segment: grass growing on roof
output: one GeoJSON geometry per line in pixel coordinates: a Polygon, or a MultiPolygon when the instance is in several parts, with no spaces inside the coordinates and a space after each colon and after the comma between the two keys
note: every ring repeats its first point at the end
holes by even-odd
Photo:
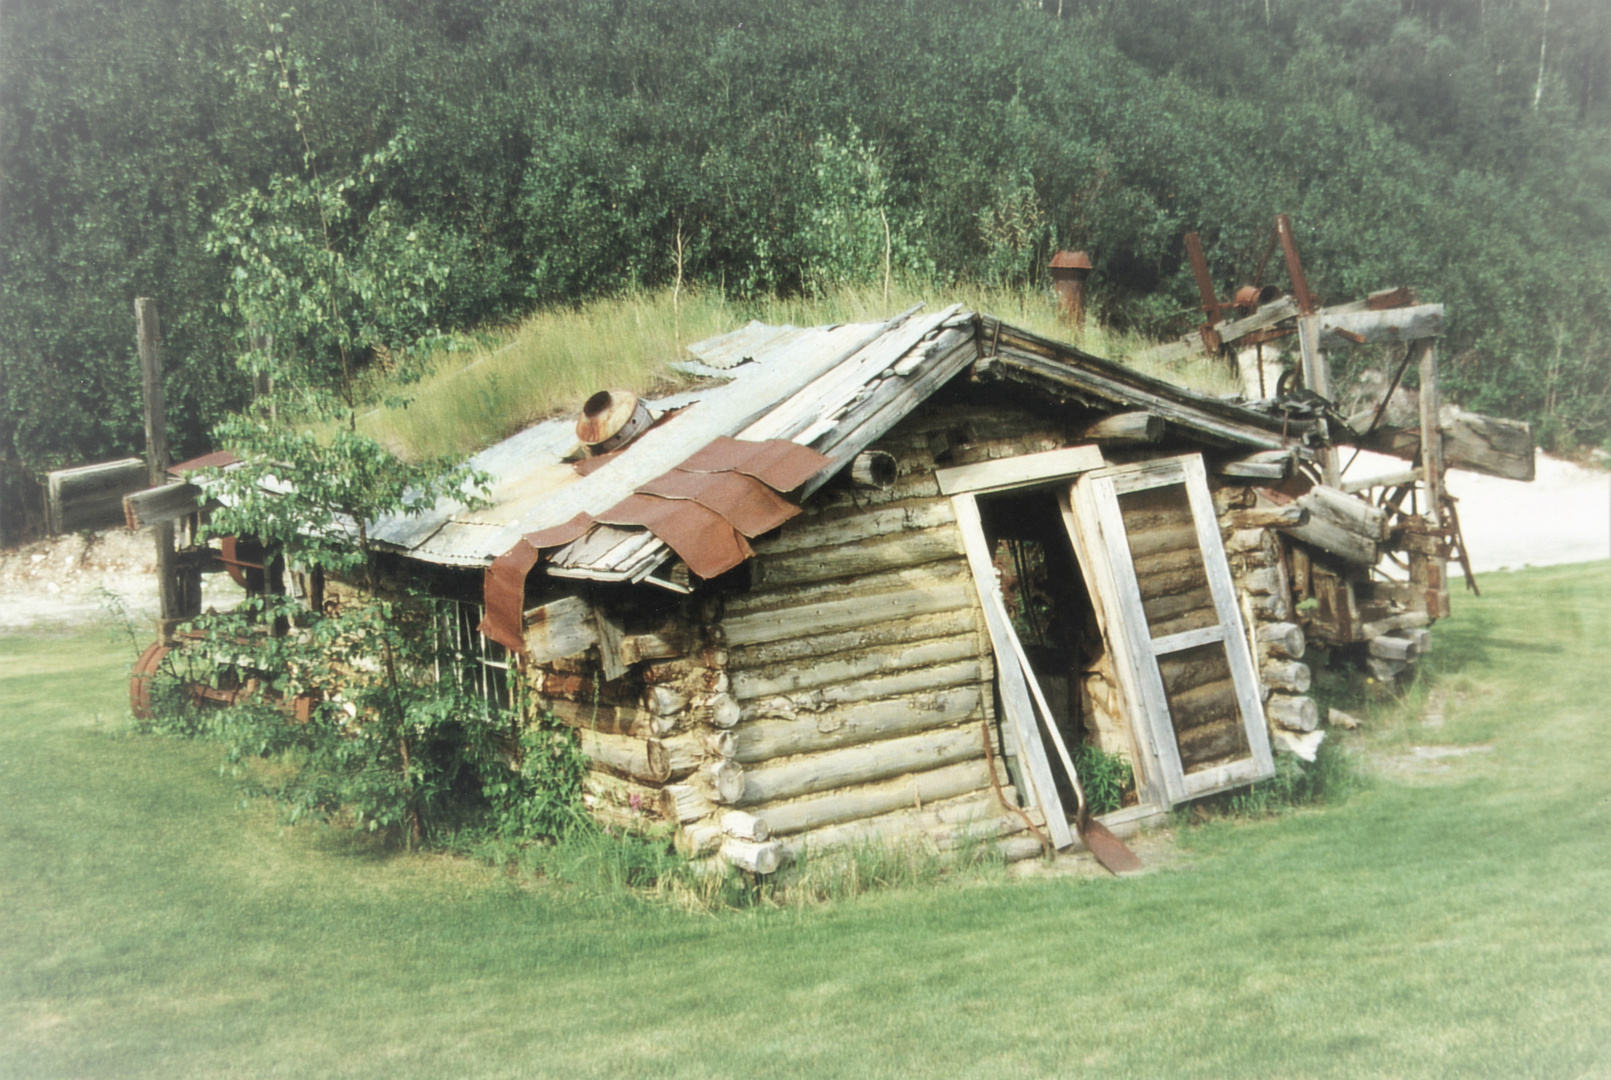
{"type": "Polygon", "coordinates": [[[1377,780],[1341,805],[1249,821],[1220,820],[1181,832],[1174,864],[1135,880],[1050,878],[1009,884],[987,874],[960,888],[893,888],[819,907],[692,915],[666,905],[604,903],[593,891],[532,881],[450,856],[383,854],[343,831],[275,827],[272,809],[240,798],[212,747],[120,733],[127,647],[102,631],[0,639],[0,1076],[44,1077],[570,1077],[1281,1076],[1323,1077],[1576,1076],[1611,1073],[1610,775],[1604,767],[1603,653],[1611,640],[1611,562],[1485,576],[1482,600],[1456,596],[1456,619],[1436,627],[1429,684],[1441,724],[1384,705],[1350,747],[1377,780]]]}
{"type": "MultiPolygon", "coordinates": [[[[575,412],[596,389],[620,387],[644,394],[666,391],[684,381],[668,364],[688,358],[687,344],[741,327],[751,321],[802,326],[850,322],[880,322],[920,302],[933,312],[956,302],[1046,337],[1071,342],[1099,356],[1121,358],[1151,343],[1093,325],[1078,334],[1061,322],[1051,293],[966,286],[939,290],[896,286],[885,299],[882,288],[842,288],[817,296],[740,302],[710,290],[684,290],[675,301],[670,290],[644,292],[539,310],[478,348],[438,354],[432,370],[419,383],[396,387],[370,386],[372,397],[402,396],[407,406],[376,408],[361,418],[360,429],[406,457],[465,456],[508,436],[541,418],[575,412]]],[[[1236,389],[1224,365],[1200,361],[1166,366],[1139,366],[1145,373],[1217,394],[1236,389]]]]}

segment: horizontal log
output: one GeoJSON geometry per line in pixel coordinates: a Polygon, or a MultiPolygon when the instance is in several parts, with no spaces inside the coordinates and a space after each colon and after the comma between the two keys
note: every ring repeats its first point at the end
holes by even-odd
{"type": "Polygon", "coordinates": [[[582,727],[579,731],[580,747],[592,764],[601,766],[619,775],[656,785],[661,784],[671,776],[670,764],[664,747],[658,741],[604,733],[582,727]]]}
{"type": "MultiPolygon", "coordinates": [[[[1446,406],[1439,411],[1439,423],[1445,467],[1477,472],[1502,478],[1529,481],[1535,477],[1535,447],[1530,427],[1522,422],[1490,417],[1446,406]]],[[[1362,448],[1411,460],[1418,454],[1420,446],[1419,430],[1412,428],[1381,428],[1358,440],[1362,448]]],[[[1359,414],[1349,419],[1357,428],[1369,423],[1369,415],[1359,414]]]]}
{"type": "Polygon", "coordinates": [[[919,809],[907,808],[873,818],[856,820],[798,835],[780,842],[792,860],[808,861],[843,848],[888,843],[903,847],[918,845],[932,850],[943,847],[953,849],[962,843],[993,840],[1025,829],[1022,818],[1003,807],[991,791],[919,809]]]}
{"type": "Polygon", "coordinates": [[[845,597],[850,594],[871,594],[892,591],[916,591],[942,587],[968,575],[966,560],[956,559],[915,566],[903,566],[861,576],[852,584],[836,580],[757,590],[725,595],[722,604],[722,618],[728,619],[767,611],[811,606],[845,597]]]}
{"type": "Polygon", "coordinates": [[[1443,437],[1443,454],[1446,467],[1469,470],[1501,478],[1529,481],[1535,480],[1536,458],[1534,441],[1529,425],[1524,422],[1485,416],[1445,405],[1439,412],[1439,424],[1443,437]]]}
{"type": "Polygon", "coordinates": [[[720,759],[702,764],[698,776],[713,800],[721,804],[732,805],[744,800],[747,784],[746,774],[744,768],[730,759],[720,759]]]}
{"type": "Polygon", "coordinates": [[[727,665],[728,653],[724,648],[703,648],[694,655],[659,660],[643,665],[639,673],[644,683],[652,685],[674,685],[690,691],[713,691],[723,689],[711,682],[725,676],[721,669],[727,665]]]}
{"type": "Polygon", "coordinates": [[[1442,304],[1427,304],[1377,311],[1338,312],[1320,315],[1319,348],[1329,350],[1356,344],[1398,343],[1442,335],[1444,327],[1444,310],[1442,304]]]}
{"type": "Polygon", "coordinates": [[[717,806],[698,785],[691,783],[670,783],[661,789],[659,799],[661,816],[669,821],[686,823],[706,818],[717,810],[717,806]]]}
{"type": "Polygon", "coordinates": [[[1271,722],[1291,730],[1306,732],[1314,731],[1319,723],[1319,708],[1311,697],[1277,694],[1271,695],[1265,704],[1265,712],[1271,722]]]}
{"type": "Polygon", "coordinates": [[[1172,575],[1182,571],[1194,572],[1196,577],[1206,580],[1203,557],[1198,546],[1193,546],[1142,555],[1132,555],[1132,564],[1137,578],[1143,580],[1149,579],[1156,575],[1172,575]]]}
{"type": "Polygon", "coordinates": [[[1078,440],[1122,444],[1155,443],[1161,440],[1166,430],[1166,424],[1162,417],[1143,410],[1110,415],[1084,428],[1079,434],[1078,440]]]}
{"type": "MultiPolygon", "coordinates": [[[[766,819],[775,836],[817,829],[847,821],[876,816],[906,807],[919,807],[990,788],[988,763],[981,757],[876,783],[857,785],[783,803],[770,803],[754,809],[766,819]]],[[[998,763],[998,783],[1011,783],[998,763]]]]}
{"type": "Polygon", "coordinates": [[[911,530],[892,535],[777,555],[760,555],[751,560],[752,589],[770,589],[864,576],[907,567],[915,567],[963,555],[960,536],[954,524],[929,529],[911,530]]]}
{"type": "Polygon", "coordinates": [[[1325,485],[1317,485],[1297,500],[1297,504],[1310,510],[1312,516],[1327,519],[1370,540],[1379,542],[1388,539],[1389,516],[1386,510],[1375,506],[1365,500],[1325,485]]]}
{"type": "Polygon", "coordinates": [[[763,843],[729,837],[722,842],[720,849],[721,857],[730,864],[744,870],[763,875],[774,874],[781,865],[783,848],[775,842],[763,843]]]}
{"type": "Polygon", "coordinates": [[[564,597],[525,612],[523,616],[524,630],[523,634],[529,661],[535,664],[579,654],[599,641],[593,607],[589,602],[577,597],[564,597]]]}
{"type": "Polygon", "coordinates": [[[949,663],[921,667],[889,666],[886,674],[851,680],[792,693],[754,699],[742,708],[745,721],[775,716],[791,720],[803,714],[820,714],[826,709],[877,700],[913,695],[928,695],[954,687],[980,683],[990,677],[986,665],[978,656],[970,655],[949,663]]]}
{"type": "Polygon", "coordinates": [[[125,524],[131,529],[139,529],[174,520],[196,512],[202,503],[203,493],[200,488],[186,481],[126,494],[122,501],[125,524]]]}
{"type": "Polygon", "coordinates": [[[847,630],[805,635],[795,638],[733,648],[729,657],[735,688],[741,671],[758,671],[767,679],[766,670],[794,665],[804,673],[817,666],[824,658],[845,653],[901,646],[966,634],[978,635],[981,616],[975,607],[964,607],[934,614],[879,622],[847,630]]]}
{"type": "Polygon", "coordinates": [[[1238,698],[1234,683],[1228,677],[1223,680],[1200,685],[1168,696],[1169,711],[1178,734],[1228,717],[1235,718],[1239,716],[1238,698]]]}
{"type": "MultiPolygon", "coordinates": [[[[768,557],[792,552],[818,550],[838,544],[864,541],[872,538],[955,524],[955,514],[948,498],[933,497],[916,499],[870,509],[858,504],[811,515],[810,510],[782,526],[776,535],[755,542],[754,548],[758,557],[768,557]]],[[[929,484],[935,483],[930,475],[929,484]]]]}
{"type": "Polygon", "coordinates": [[[1291,475],[1295,460],[1294,453],[1288,450],[1270,450],[1230,459],[1220,459],[1214,466],[1214,472],[1220,476],[1270,480],[1281,480],[1291,475]]]}
{"type": "Polygon", "coordinates": [[[688,732],[650,741],[650,755],[663,754],[665,775],[660,779],[680,779],[696,771],[709,754],[705,735],[698,732],[688,732]]]}
{"type": "Polygon", "coordinates": [[[1278,752],[1290,753],[1302,760],[1312,762],[1316,759],[1318,747],[1324,740],[1326,733],[1319,730],[1301,734],[1281,729],[1277,729],[1271,733],[1272,748],[1278,752]]]}
{"type": "Polygon", "coordinates": [[[1311,545],[1353,564],[1366,567],[1374,567],[1380,556],[1377,544],[1355,532],[1327,520],[1313,518],[1302,526],[1283,526],[1281,530],[1291,537],[1311,545]]]}
{"type": "Polygon", "coordinates": [[[834,632],[864,627],[891,620],[975,607],[976,599],[971,580],[960,574],[936,580],[927,585],[894,588],[872,592],[841,588],[835,598],[769,610],[726,616],[721,625],[730,647],[777,641],[803,634],[834,632]]]}
{"type": "Polygon", "coordinates": [[[1283,577],[1278,567],[1268,567],[1246,572],[1237,581],[1242,590],[1248,593],[1261,596],[1279,596],[1283,587],[1283,577]]]}
{"type": "Polygon", "coordinates": [[[1247,756],[1246,736],[1239,716],[1233,715],[1228,717],[1221,716],[1211,722],[1186,730],[1177,732],[1177,744],[1182,761],[1189,773],[1233,757],[1247,756]]]}
{"type": "Polygon", "coordinates": [[[1189,520],[1180,520],[1161,527],[1155,527],[1129,533],[1128,541],[1133,559],[1144,558],[1183,550],[1198,551],[1200,542],[1194,523],[1189,520]]]}
{"type": "Polygon", "coordinates": [[[1260,667],[1260,675],[1265,684],[1274,689],[1299,694],[1306,694],[1311,687],[1312,675],[1309,666],[1297,661],[1272,659],[1267,661],[1260,667]]]}
{"type": "Polygon", "coordinates": [[[613,807],[629,817],[651,814],[657,817],[663,816],[663,793],[660,788],[591,769],[583,780],[583,793],[593,797],[593,805],[590,809],[598,810],[605,806],[613,807]]]}
{"type": "Polygon", "coordinates": [[[678,829],[674,837],[674,843],[676,850],[687,858],[694,859],[713,854],[717,852],[726,838],[721,829],[719,822],[712,820],[706,820],[686,825],[678,829]]]}
{"type": "Polygon", "coordinates": [[[706,755],[715,758],[733,758],[736,750],[736,738],[731,730],[718,730],[704,733],[703,744],[706,755]]]}
{"type": "Polygon", "coordinates": [[[1414,642],[1406,638],[1383,635],[1371,639],[1368,646],[1369,655],[1384,659],[1408,663],[1413,661],[1418,654],[1414,642]]]}
{"type": "Polygon", "coordinates": [[[674,716],[687,708],[689,701],[688,695],[664,685],[651,685],[646,688],[643,695],[644,707],[651,713],[661,716],[674,716]]]}
{"type": "Polygon", "coordinates": [[[961,727],[930,731],[801,756],[794,759],[752,767],[743,771],[744,790],[736,805],[748,806],[883,780],[906,773],[928,770],[984,756],[978,724],[965,724],[961,727]]]}
{"type": "Polygon", "coordinates": [[[782,664],[732,673],[732,691],[735,698],[745,701],[809,690],[825,686],[858,682],[881,672],[920,668],[980,657],[980,639],[970,624],[968,633],[845,652],[806,665],[793,661],[782,664]]]}
{"type": "Polygon", "coordinates": [[[626,736],[640,739],[655,738],[671,734],[676,725],[676,717],[658,715],[638,708],[581,702],[558,698],[548,698],[545,709],[567,726],[603,734],[626,736]]]}
{"type": "Polygon", "coordinates": [[[1409,665],[1406,661],[1394,660],[1373,656],[1367,658],[1367,668],[1376,680],[1383,683],[1393,682],[1409,665]]]}
{"type": "Polygon", "coordinates": [[[46,494],[47,528],[56,535],[87,529],[113,527],[125,521],[123,496],[147,488],[150,477],[146,462],[141,458],[131,457],[114,461],[49,472],[46,476],[46,494]]]}
{"type": "Polygon", "coordinates": [[[724,835],[740,839],[762,842],[769,840],[773,831],[765,819],[748,812],[737,810],[730,810],[722,813],[719,820],[724,835]]]}
{"type": "Polygon", "coordinates": [[[1306,524],[1310,519],[1310,511],[1297,502],[1277,507],[1257,508],[1229,511],[1220,518],[1222,525],[1236,530],[1273,528],[1306,524]]]}
{"type": "Polygon", "coordinates": [[[1190,650],[1158,657],[1158,664],[1160,675],[1166,692],[1176,694],[1201,686],[1222,681],[1230,678],[1230,669],[1223,648],[1213,650],[1190,650]]]}
{"type": "Polygon", "coordinates": [[[939,691],[857,702],[795,719],[763,719],[746,722],[736,729],[735,759],[743,764],[762,762],[787,755],[810,753],[894,737],[953,724],[980,715],[981,695],[978,685],[963,685],[939,691]]]}
{"type": "Polygon", "coordinates": [[[1289,622],[1277,622],[1258,625],[1256,638],[1263,644],[1272,656],[1302,659],[1306,649],[1305,635],[1300,625],[1289,622]]]}
{"type": "Polygon", "coordinates": [[[691,717],[695,722],[704,724],[720,729],[731,729],[742,719],[742,708],[737,700],[729,693],[718,693],[708,697],[691,711],[691,717]]]}

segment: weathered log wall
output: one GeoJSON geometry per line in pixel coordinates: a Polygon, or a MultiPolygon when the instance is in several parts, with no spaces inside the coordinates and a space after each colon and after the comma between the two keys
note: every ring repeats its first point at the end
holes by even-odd
{"type": "MultiPolygon", "coordinates": [[[[1080,433],[1023,410],[929,402],[874,444],[893,459],[896,479],[885,489],[829,487],[811,497],[797,518],[755,541],[747,588],[699,591],[673,616],[661,611],[647,645],[629,615],[604,614],[624,626],[622,634],[587,634],[587,616],[563,611],[587,651],[532,666],[526,674],[539,703],[579,730],[594,765],[586,797],[595,816],[620,825],[669,824],[680,849],[695,858],[722,858],[753,869],[860,842],[901,839],[945,850],[972,839],[996,844],[1010,858],[1037,852],[1013,785],[1015,748],[995,721],[993,655],[950,500],[940,493],[934,470],[1072,446],[1080,433]],[[607,665],[599,649],[625,650],[607,665]]],[[[1216,504],[1272,716],[1302,716],[1308,679],[1276,532],[1248,526],[1253,489],[1231,485],[1216,491],[1216,504]]],[[[1079,676],[1087,738],[1128,757],[1132,742],[1109,656],[1098,648],[1079,676]]],[[[1195,542],[1136,522],[1135,550],[1153,579],[1168,583],[1181,544],[1195,542]]],[[[1225,679],[1184,667],[1167,673],[1172,694],[1213,696],[1225,679]]],[[[1160,585],[1160,598],[1193,593],[1160,585]]]]}

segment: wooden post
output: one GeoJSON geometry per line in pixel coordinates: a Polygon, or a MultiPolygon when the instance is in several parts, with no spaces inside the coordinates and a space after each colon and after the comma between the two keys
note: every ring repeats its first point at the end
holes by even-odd
{"type": "Polygon", "coordinates": [[[1435,525],[1442,525],[1441,499],[1443,473],[1443,441],[1439,426],[1440,417],[1437,377],[1437,357],[1434,339],[1417,340],[1415,347],[1419,349],[1420,396],[1419,400],[1423,466],[1427,504],[1423,514],[1429,522],[1435,525]]]}
{"type": "MultiPolygon", "coordinates": [[[[168,452],[165,419],[165,402],[162,378],[161,334],[158,308],[154,299],[143,297],[135,299],[137,343],[141,366],[148,480],[153,488],[167,483],[168,452]]],[[[180,618],[180,607],[175,570],[174,529],[172,520],[153,526],[160,602],[158,629],[160,638],[165,642],[170,641],[180,618]]]]}

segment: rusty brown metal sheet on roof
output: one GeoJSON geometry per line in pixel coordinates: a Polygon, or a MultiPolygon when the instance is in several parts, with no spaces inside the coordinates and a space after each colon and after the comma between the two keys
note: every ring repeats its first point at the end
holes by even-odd
{"type": "Polygon", "coordinates": [[[550,528],[526,534],[524,538],[525,542],[539,549],[548,549],[560,547],[573,541],[581,536],[595,523],[595,519],[585,512],[580,512],[565,522],[550,528]]]}
{"type": "Polygon", "coordinates": [[[784,440],[745,441],[721,435],[676,467],[691,472],[740,472],[760,480],[778,492],[786,492],[798,487],[829,464],[829,458],[809,448],[784,440]]]}
{"type": "Polygon", "coordinates": [[[538,548],[523,539],[507,552],[495,559],[485,570],[483,588],[485,614],[479,626],[479,632],[516,653],[524,653],[526,649],[523,634],[524,587],[527,576],[540,557],[538,548]]]}
{"type": "Polygon", "coordinates": [[[741,472],[692,472],[675,469],[637,489],[642,493],[668,499],[691,500],[717,513],[747,537],[753,538],[774,528],[800,513],[800,508],[782,497],[760,480],[741,472]]]}
{"type": "Polygon", "coordinates": [[[215,467],[220,468],[235,464],[241,461],[237,454],[227,450],[219,450],[170,466],[169,473],[181,475],[198,469],[215,467]]]}
{"type": "Polygon", "coordinates": [[[743,535],[717,512],[689,499],[671,499],[635,492],[598,516],[600,523],[622,526],[640,526],[648,529],[681,557],[691,571],[703,578],[714,577],[740,564],[754,554],[743,535]]]}

